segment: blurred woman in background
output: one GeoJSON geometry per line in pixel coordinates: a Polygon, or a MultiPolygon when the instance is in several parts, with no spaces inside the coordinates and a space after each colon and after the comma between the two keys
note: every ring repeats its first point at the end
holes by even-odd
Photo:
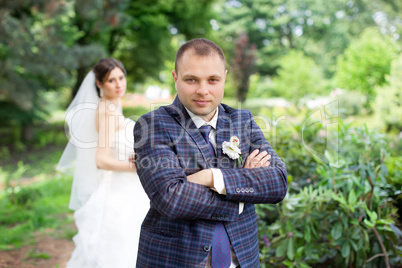
{"type": "Polygon", "coordinates": [[[70,172],[74,177],[69,207],[75,211],[74,215],[78,233],[73,239],[76,247],[66,267],[135,267],[140,229],[143,220],[149,208],[149,200],[140,183],[133,160],[133,135],[134,121],[124,117],[122,113],[121,99],[124,95],[126,90],[126,70],[120,61],[110,58],[103,58],[95,65],[85,78],[76,96],[68,108],[66,114],[66,120],[69,127],[70,140],[59,162],[57,169],[65,172],[70,172]]]}

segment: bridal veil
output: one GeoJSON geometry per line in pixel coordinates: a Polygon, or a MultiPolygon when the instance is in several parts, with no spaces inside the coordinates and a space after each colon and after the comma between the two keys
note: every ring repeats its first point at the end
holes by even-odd
{"type": "Polygon", "coordinates": [[[99,178],[99,171],[96,165],[96,155],[98,136],[96,129],[96,112],[99,102],[99,98],[97,94],[95,76],[91,70],[85,78],[80,87],[75,97],[67,109],[65,117],[66,123],[66,131],[69,141],[56,168],[59,171],[73,176],[73,181],[69,206],[70,209],[76,210],[82,206],[88,199],[97,187],[99,178]]]}

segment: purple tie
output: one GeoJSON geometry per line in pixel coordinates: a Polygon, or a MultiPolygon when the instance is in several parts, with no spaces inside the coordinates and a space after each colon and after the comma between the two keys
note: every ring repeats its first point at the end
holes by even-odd
{"type": "MultiPolygon", "coordinates": [[[[214,268],[225,268],[229,267],[231,263],[230,256],[230,244],[228,235],[222,222],[216,222],[215,230],[213,240],[211,256],[211,266],[214,268]]],[[[210,153],[209,156],[215,159],[215,150],[213,146],[209,140],[209,134],[212,128],[210,125],[205,125],[201,127],[200,126],[199,130],[209,146],[210,153]]],[[[215,163],[217,162],[212,162],[215,163]]]]}

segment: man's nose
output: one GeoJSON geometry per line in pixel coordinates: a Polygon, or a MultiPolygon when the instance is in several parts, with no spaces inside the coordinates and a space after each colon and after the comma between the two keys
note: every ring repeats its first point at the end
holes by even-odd
{"type": "Polygon", "coordinates": [[[196,93],[202,95],[207,95],[209,91],[208,90],[208,86],[206,82],[201,82],[197,88],[196,93]]]}

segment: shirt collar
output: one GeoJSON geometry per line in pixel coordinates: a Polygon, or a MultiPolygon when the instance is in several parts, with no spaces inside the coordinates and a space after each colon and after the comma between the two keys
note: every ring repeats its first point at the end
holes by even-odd
{"type": "Polygon", "coordinates": [[[189,114],[195,125],[196,125],[197,129],[204,125],[209,125],[216,129],[218,117],[219,111],[217,106],[215,114],[209,123],[205,121],[200,117],[196,115],[189,110],[185,107],[185,108],[189,114]]]}

